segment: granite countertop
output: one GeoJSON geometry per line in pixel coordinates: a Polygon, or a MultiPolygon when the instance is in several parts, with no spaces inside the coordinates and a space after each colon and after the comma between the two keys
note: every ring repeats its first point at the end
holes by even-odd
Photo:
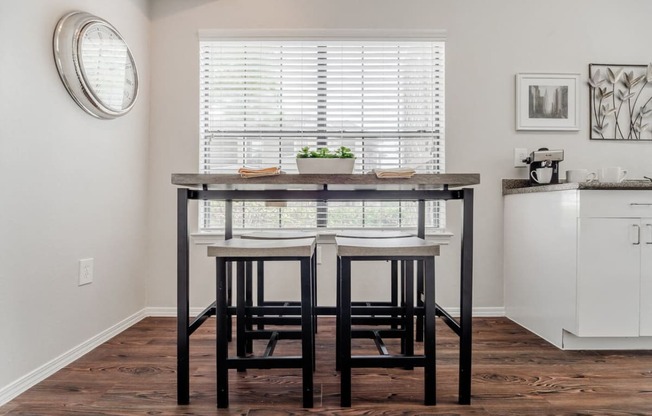
{"type": "Polygon", "coordinates": [[[525,193],[546,192],[568,190],[578,189],[583,190],[652,190],[652,181],[648,180],[626,180],[620,183],[603,183],[596,181],[581,183],[566,183],[564,182],[557,184],[530,186],[528,179],[503,179],[502,182],[503,195],[521,194],[525,193]]]}

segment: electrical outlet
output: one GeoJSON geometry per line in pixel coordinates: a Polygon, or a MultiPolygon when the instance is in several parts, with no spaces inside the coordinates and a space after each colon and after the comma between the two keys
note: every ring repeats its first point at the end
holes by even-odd
{"type": "Polygon", "coordinates": [[[92,283],[93,279],[94,260],[92,257],[87,259],[81,259],[79,262],[79,281],[78,285],[80,286],[92,283]]]}
{"type": "Polygon", "coordinates": [[[514,148],[514,167],[516,168],[525,167],[528,165],[522,161],[528,157],[528,152],[526,148],[514,148]]]}

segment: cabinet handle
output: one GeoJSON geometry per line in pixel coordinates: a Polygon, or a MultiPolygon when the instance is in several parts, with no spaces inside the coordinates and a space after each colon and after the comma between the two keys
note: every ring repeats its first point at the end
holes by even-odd
{"type": "Polygon", "coordinates": [[[640,227],[638,224],[634,224],[633,226],[636,230],[636,241],[631,244],[635,245],[640,245],[641,240],[640,239],[640,227]]]}
{"type": "Polygon", "coordinates": [[[652,224],[648,224],[650,223],[646,224],[645,225],[649,231],[650,232],[649,235],[648,241],[646,241],[647,246],[648,245],[652,245],[652,224]]]}
{"type": "Polygon", "coordinates": [[[652,203],[630,203],[630,206],[652,206],[652,203]]]}

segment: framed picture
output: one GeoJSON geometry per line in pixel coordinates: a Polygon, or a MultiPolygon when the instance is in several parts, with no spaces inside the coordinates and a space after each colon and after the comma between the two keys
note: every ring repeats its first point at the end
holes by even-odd
{"type": "Polygon", "coordinates": [[[566,131],[579,130],[579,117],[578,98],[580,74],[553,74],[531,73],[518,73],[516,77],[516,130],[566,131]]]}
{"type": "Polygon", "coordinates": [[[590,140],[652,141],[652,76],[652,64],[639,65],[589,64],[589,88],[590,140]]]}

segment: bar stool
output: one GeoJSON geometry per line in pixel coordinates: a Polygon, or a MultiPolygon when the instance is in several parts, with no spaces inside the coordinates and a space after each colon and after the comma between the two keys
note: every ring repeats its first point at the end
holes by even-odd
{"type": "Polygon", "coordinates": [[[303,407],[313,407],[314,332],[313,327],[314,307],[312,285],[313,280],[311,264],[314,252],[315,238],[290,240],[259,240],[233,239],[220,242],[208,247],[208,256],[216,257],[216,277],[217,359],[217,403],[219,408],[227,408],[229,403],[228,390],[228,369],[242,370],[252,368],[301,368],[303,375],[303,407]],[[236,262],[236,294],[237,338],[246,339],[246,327],[242,323],[247,315],[260,314],[282,313],[288,310],[295,314],[300,309],[301,330],[294,334],[301,338],[302,350],[301,356],[283,357],[272,356],[278,339],[298,337],[285,335],[275,331],[258,331],[269,337],[269,342],[262,356],[247,355],[243,343],[238,342],[237,357],[228,358],[228,321],[231,317],[227,301],[227,286],[226,265],[231,262],[236,262]],[[249,265],[255,261],[299,261],[301,269],[301,299],[300,308],[292,307],[248,306],[245,301],[245,275],[251,273],[249,265]]]}
{"type": "MultiPolygon", "coordinates": [[[[399,262],[396,260],[390,260],[390,279],[391,285],[389,302],[377,301],[352,301],[352,306],[356,307],[387,306],[399,306],[399,262]]],[[[381,239],[388,238],[403,238],[414,237],[414,234],[402,231],[364,230],[344,230],[336,234],[336,237],[351,238],[381,239]]],[[[389,321],[384,317],[368,316],[352,319],[352,324],[382,325],[389,321]]],[[[336,341],[336,370],[340,370],[339,363],[338,342],[336,341]]],[[[399,328],[395,322],[398,317],[395,313],[390,323],[392,329],[399,328]]],[[[339,327],[339,316],[336,315],[336,338],[340,335],[337,329],[339,327]]],[[[339,295],[336,300],[336,310],[339,310],[339,295]]],[[[401,293],[404,297],[405,291],[405,287],[401,284],[401,293]]],[[[339,293],[339,286],[340,282],[337,278],[337,286],[336,293],[339,293]]],[[[404,275],[403,263],[401,263],[401,270],[404,275]]],[[[402,337],[405,332],[400,332],[402,337]]],[[[412,334],[406,336],[412,337],[412,334]]]]}
{"type": "MultiPolygon", "coordinates": [[[[385,239],[368,239],[336,237],[338,264],[337,278],[340,282],[338,296],[340,300],[337,312],[340,323],[338,342],[339,346],[341,376],[341,407],[351,407],[351,368],[424,367],[424,402],[427,406],[436,404],[435,347],[435,316],[434,259],[439,253],[439,245],[416,237],[385,239]],[[413,329],[414,305],[413,293],[415,276],[414,271],[414,262],[423,263],[424,289],[424,309],[423,314],[425,323],[423,355],[415,356],[411,344],[413,340],[406,339],[407,344],[402,354],[389,354],[382,340],[380,332],[375,334],[375,340],[380,356],[352,356],[351,347],[352,332],[351,328],[353,312],[357,312],[351,305],[351,263],[355,261],[377,261],[380,260],[395,260],[405,262],[405,302],[402,308],[390,307],[405,316],[405,331],[411,334],[413,329]]],[[[366,308],[372,311],[376,308],[366,308]]]]}
{"type": "MultiPolygon", "coordinates": [[[[308,238],[316,238],[318,233],[298,230],[272,230],[268,231],[259,231],[248,234],[244,234],[239,237],[242,239],[267,240],[290,240],[308,238]]],[[[298,301],[265,301],[265,280],[264,261],[257,261],[256,278],[257,283],[256,294],[256,306],[286,306],[297,305],[298,301]]],[[[265,326],[265,321],[276,325],[295,324],[294,320],[283,316],[271,319],[266,318],[262,315],[258,315],[258,317],[251,320],[257,323],[258,329],[263,330],[265,326]]],[[[313,260],[312,264],[313,270],[313,297],[314,305],[317,306],[317,281],[316,256],[313,256],[313,260]]],[[[246,283],[248,289],[246,294],[246,298],[249,306],[253,304],[252,282],[250,274],[246,283]]],[[[317,317],[315,314],[314,330],[317,332],[317,317]]]]}

